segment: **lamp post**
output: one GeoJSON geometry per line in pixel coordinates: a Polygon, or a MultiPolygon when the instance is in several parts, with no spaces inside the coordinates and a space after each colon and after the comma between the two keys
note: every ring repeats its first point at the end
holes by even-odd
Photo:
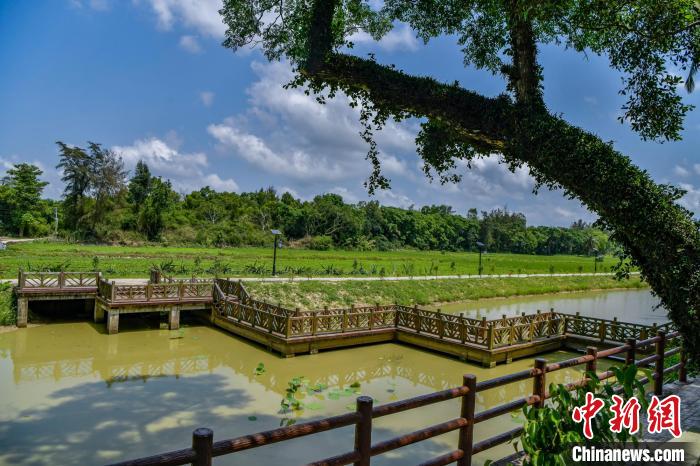
{"type": "Polygon", "coordinates": [[[274,229],[272,229],[271,232],[274,236],[273,256],[272,275],[276,275],[276,255],[278,244],[278,239],[281,234],[282,234],[280,230],[274,229]]]}
{"type": "Polygon", "coordinates": [[[483,243],[477,240],[476,244],[479,250],[479,262],[478,273],[480,277],[482,274],[483,269],[482,264],[482,254],[485,250],[487,246],[483,243]]]}
{"type": "Polygon", "coordinates": [[[598,258],[599,252],[597,248],[593,248],[592,250],[594,258],[594,273],[597,273],[597,268],[598,258]]]}

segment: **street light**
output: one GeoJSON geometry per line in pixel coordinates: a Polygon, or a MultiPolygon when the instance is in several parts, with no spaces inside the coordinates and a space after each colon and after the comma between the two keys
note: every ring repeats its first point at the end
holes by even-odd
{"type": "Polygon", "coordinates": [[[599,254],[599,252],[597,248],[593,248],[592,251],[594,258],[594,273],[597,273],[597,266],[599,254]]]}
{"type": "Polygon", "coordinates": [[[485,252],[486,248],[485,244],[477,240],[476,244],[479,249],[479,264],[478,273],[480,277],[482,274],[483,269],[482,264],[482,253],[485,252]]]}
{"type": "Polygon", "coordinates": [[[271,232],[274,236],[273,258],[272,275],[276,275],[276,253],[278,245],[278,240],[279,236],[283,233],[281,231],[276,229],[272,229],[271,232]]]}

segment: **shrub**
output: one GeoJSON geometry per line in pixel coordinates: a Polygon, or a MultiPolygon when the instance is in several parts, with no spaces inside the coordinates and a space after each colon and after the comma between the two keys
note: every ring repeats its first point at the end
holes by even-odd
{"type": "Polygon", "coordinates": [[[314,250],[324,251],[332,249],[333,245],[333,239],[329,236],[322,235],[324,236],[315,236],[310,239],[308,244],[308,248],[314,250]]]}

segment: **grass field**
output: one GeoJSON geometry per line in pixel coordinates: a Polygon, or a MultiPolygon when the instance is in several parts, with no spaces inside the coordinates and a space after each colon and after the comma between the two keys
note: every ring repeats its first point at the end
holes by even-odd
{"type": "MultiPolygon", "coordinates": [[[[175,275],[184,276],[196,275],[253,276],[270,275],[272,266],[272,248],[182,248],[155,246],[121,246],[87,245],[52,242],[12,243],[8,249],[0,252],[0,278],[15,278],[20,267],[26,270],[61,270],[84,271],[98,269],[111,277],[146,278],[151,267],[158,266],[168,269],[175,275]]],[[[335,251],[315,251],[299,249],[282,249],[278,251],[277,272],[285,276],[410,276],[468,274],[478,274],[478,253],[401,250],[382,252],[375,251],[365,252],[339,250],[335,251]]],[[[547,256],[489,253],[483,255],[483,274],[558,273],[594,272],[594,261],[592,257],[558,255],[547,256]]],[[[598,271],[608,272],[618,259],[608,256],[597,265],[598,271]]]]}
{"type": "Polygon", "coordinates": [[[339,282],[300,282],[288,283],[248,282],[244,284],[251,294],[257,298],[288,307],[301,307],[307,309],[316,309],[326,305],[330,307],[346,307],[352,304],[365,305],[398,303],[407,305],[418,304],[422,305],[439,302],[449,302],[487,298],[502,297],[597,289],[628,288],[644,288],[648,286],[636,276],[621,281],[609,276],[583,276],[578,277],[487,278],[470,280],[449,279],[426,281],[361,281],[339,282]]]}

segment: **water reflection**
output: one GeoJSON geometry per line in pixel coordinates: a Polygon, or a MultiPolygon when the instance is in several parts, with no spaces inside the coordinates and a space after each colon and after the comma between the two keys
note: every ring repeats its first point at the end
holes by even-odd
{"type": "MultiPolygon", "coordinates": [[[[215,329],[203,326],[191,326],[175,332],[125,323],[133,329],[108,337],[99,328],[87,322],[47,325],[0,334],[0,464],[97,464],[188,446],[192,429],[198,426],[212,427],[218,440],[278,427],[283,416],[279,413],[280,401],[289,381],[293,376],[305,376],[314,384],[328,385],[328,390],[306,396],[305,402],[312,407],[297,414],[299,421],[353,410],[354,395],[341,390],[358,381],[361,393],[372,396],[378,404],[414,396],[460,384],[463,373],[475,373],[480,381],[531,366],[530,359],[488,369],[397,344],[384,344],[285,359],[215,329]],[[255,367],[263,362],[266,372],[255,376],[255,367]]],[[[216,464],[301,464],[352,449],[352,429],[344,429],[220,459],[216,464]]],[[[376,420],[375,442],[456,417],[459,412],[459,402],[456,400],[376,420]]],[[[448,434],[373,460],[376,465],[400,465],[417,463],[456,448],[456,434],[448,434]]],[[[477,395],[477,411],[531,393],[532,385],[528,380],[477,395]]],[[[477,441],[516,425],[509,415],[476,426],[477,441]]],[[[551,381],[571,382],[581,376],[577,371],[561,371],[551,381]]],[[[482,459],[507,455],[511,447],[505,446],[496,452],[482,455],[482,459]]],[[[553,361],[571,357],[570,353],[558,352],[546,356],[553,361]]]]}
{"type": "Polygon", "coordinates": [[[647,290],[621,290],[613,291],[579,292],[567,294],[555,294],[540,296],[485,300],[454,303],[432,306],[433,309],[440,308],[443,312],[456,314],[461,313],[468,317],[480,319],[484,317],[491,319],[499,318],[504,314],[510,317],[524,313],[530,314],[539,310],[546,311],[552,308],[556,311],[573,314],[579,312],[584,316],[608,319],[616,317],[621,321],[650,325],[654,323],[660,324],[668,321],[665,310],[657,307],[660,301],[647,290]]]}

